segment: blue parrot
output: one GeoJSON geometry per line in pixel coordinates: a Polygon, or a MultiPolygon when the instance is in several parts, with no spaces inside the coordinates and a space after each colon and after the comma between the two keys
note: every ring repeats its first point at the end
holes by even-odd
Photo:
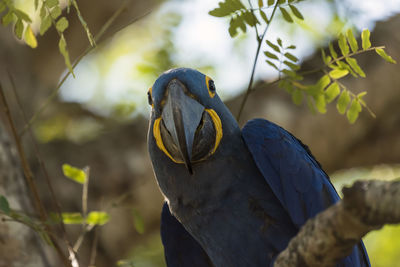
{"type": "MultiPolygon", "coordinates": [[[[255,119],[248,122],[241,130],[231,113],[219,98],[213,79],[195,70],[187,68],[180,68],[167,71],[158,78],[148,93],[148,100],[152,108],[148,134],[148,148],[157,182],[166,201],[162,210],[161,227],[161,236],[164,248],[167,267],[245,267],[272,266],[277,255],[284,249],[306,221],[338,201],[339,197],[328,177],[306,146],[286,130],[271,122],[263,119],[255,119]]],[[[337,266],[356,267],[371,266],[362,241],[353,248],[350,255],[338,262],[337,266]]]]}

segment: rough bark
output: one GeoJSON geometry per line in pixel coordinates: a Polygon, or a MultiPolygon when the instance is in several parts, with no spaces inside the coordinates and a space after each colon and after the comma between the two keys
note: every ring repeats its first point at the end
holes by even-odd
{"type": "Polygon", "coordinates": [[[344,198],[336,204],[307,222],[301,229],[297,236],[291,240],[288,246],[277,258],[274,267],[310,266],[335,266],[338,260],[350,254],[352,247],[358,243],[364,235],[373,230],[379,229],[385,224],[400,223],[400,181],[391,182],[381,181],[358,181],[352,187],[343,189],[344,198]]]}

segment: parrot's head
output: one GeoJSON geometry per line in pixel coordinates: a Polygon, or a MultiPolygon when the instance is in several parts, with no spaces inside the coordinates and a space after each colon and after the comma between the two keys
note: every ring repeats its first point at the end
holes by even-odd
{"type": "Polygon", "coordinates": [[[236,121],[217,95],[214,81],[209,77],[195,70],[187,68],[180,68],[167,71],[158,78],[148,92],[148,99],[149,103],[152,107],[152,112],[148,139],[156,144],[155,148],[162,152],[164,158],[176,164],[184,164],[190,174],[193,174],[193,165],[199,162],[206,160],[218,150],[225,132],[223,120],[227,117],[236,125],[236,121]]]}

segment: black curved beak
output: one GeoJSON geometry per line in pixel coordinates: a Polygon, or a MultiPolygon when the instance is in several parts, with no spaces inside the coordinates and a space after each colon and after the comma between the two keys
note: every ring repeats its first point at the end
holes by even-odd
{"type": "Polygon", "coordinates": [[[185,94],[185,86],[177,79],[172,79],[167,86],[167,97],[162,113],[162,118],[167,129],[171,135],[174,142],[178,147],[185,164],[190,174],[193,174],[191,162],[192,151],[194,138],[197,128],[200,123],[204,109],[204,107],[196,100],[185,94]]]}

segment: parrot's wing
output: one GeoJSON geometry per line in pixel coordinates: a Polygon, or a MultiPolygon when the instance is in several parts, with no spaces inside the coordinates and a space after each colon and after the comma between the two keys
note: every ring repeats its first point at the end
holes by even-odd
{"type": "MultiPolygon", "coordinates": [[[[261,119],[255,119],[248,122],[241,131],[246,144],[257,166],[267,182],[288,213],[294,224],[299,228],[309,219],[333,204],[340,199],[336,191],[330,181],[328,176],[322,169],[320,165],[315,159],[308,148],[303,143],[288,132],[274,123],[261,119]]],[[[351,257],[346,257],[354,264],[345,266],[370,266],[369,261],[364,247],[361,241],[360,245],[354,248],[351,257]]]]}
{"type": "Polygon", "coordinates": [[[164,247],[165,258],[168,267],[186,267],[190,266],[197,267],[214,267],[208,256],[196,240],[190,235],[176,218],[171,214],[167,203],[164,203],[161,220],[161,236],[164,247]]]}

